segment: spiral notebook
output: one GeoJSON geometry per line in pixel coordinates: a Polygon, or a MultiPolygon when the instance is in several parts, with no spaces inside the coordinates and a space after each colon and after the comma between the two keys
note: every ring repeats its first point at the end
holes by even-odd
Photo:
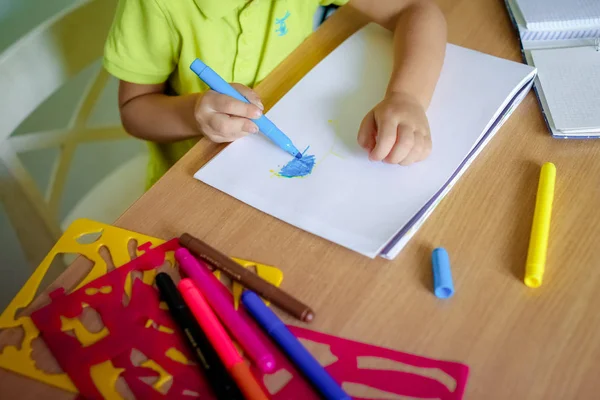
{"type": "MultiPolygon", "coordinates": [[[[433,143],[432,153],[425,161],[407,167],[370,162],[366,152],[357,145],[356,136],[362,119],[384,96],[393,65],[393,38],[391,33],[377,25],[371,24],[354,34],[315,67],[266,114],[315,163],[311,173],[291,178],[286,168],[292,158],[261,135],[250,135],[229,145],[195,174],[196,178],[266,213],[302,229],[369,257],[394,258],[419,228],[527,93],[535,75],[535,68],[448,44],[443,68],[428,113],[433,143]]],[[[256,235],[260,235],[261,226],[257,226],[256,235]]]]}
{"type": "Polygon", "coordinates": [[[523,54],[525,61],[538,69],[538,76],[535,83],[536,92],[549,129],[552,135],[559,138],[600,138],[600,68],[600,0],[506,0],[507,8],[520,37],[523,54]]]}

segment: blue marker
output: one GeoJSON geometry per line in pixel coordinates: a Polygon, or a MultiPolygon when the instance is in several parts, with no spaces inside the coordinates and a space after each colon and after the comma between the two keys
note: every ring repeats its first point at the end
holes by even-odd
{"type": "Polygon", "coordinates": [[[294,364],[320,393],[326,400],[351,400],[350,396],[344,392],[337,382],[332,378],[318,362],[299,341],[287,328],[279,318],[266,306],[258,295],[251,291],[246,290],[241,297],[242,302],[245,307],[258,323],[280,347],[294,364]]]}
{"type": "Polygon", "coordinates": [[[435,295],[439,298],[445,299],[451,297],[454,293],[454,289],[450,265],[449,255],[444,248],[436,248],[433,252],[432,256],[434,291],[435,295]]]}
{"type": "MultiPolygon", "coordinates": [[[[214,71],[200,60],[196,59],[189,68],[205,83],[213,90],[221,94],[227,95],[243,102],[250,103],[247,99],[238,92],[214,71]]],[[[303,156],[302,155],[287,136],[280,130],[265,116],[261,114],[261,117],[253,120],[261,132],[278,146],[290,154],[299,159],[303,156]]]]}

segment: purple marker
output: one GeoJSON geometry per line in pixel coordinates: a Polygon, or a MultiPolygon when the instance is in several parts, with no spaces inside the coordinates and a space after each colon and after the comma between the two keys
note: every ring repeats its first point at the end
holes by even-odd
{"type": "Polygon", "coordinates": [[[180,248],[175,253],[175,257],[181,268],[185,273],[195,284],[202,293],[211,307],[228,330],[243,349],[248,356],[261,371],[265,373],[271,373],[275,371],[275,360],[274,356],[266,347],[256,334],[252,328],[238,313],[235,309],[230,298],[222,289],[222,284],[203,263],[198,260],[185,248],[180,248]]]}
{"type": "Polygon", "coordinates": [[[257,294],[246,289],[241,298],[243,304],[249,312],[268,335],[275,341],[294,364],[305,376],[308,380],[320,393],[325,400],[352,400],[351,398],[320,364],[274,313],[273,311],[268,308],[257,294]]]}

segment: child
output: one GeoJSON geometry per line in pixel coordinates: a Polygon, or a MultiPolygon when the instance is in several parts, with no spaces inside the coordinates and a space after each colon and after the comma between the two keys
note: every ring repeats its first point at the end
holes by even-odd
{"type": "Polygon", "coordinates": [[[425,159],[432,148],[426,111],[441,69],[446,45],[446,29],[444,17],[432,0],[121,0],[106,44],[104,66],[111,74],[120,79],[119,106],[124,128],[132,135],[150,142],[150,158],[148,184],[152,184],[203,135],[215,142],[229,142],[258,131],[251,119],[260,116],[263,107],[257,94],[251,88],[263,79],[311,33],[314,15],[319,5],[347,3],[376,22],[394,31],[395,64],[386,95],[365,117],[358,131],[358,143],[368,152],[370,160],[406,165],[425,159]],[[210,90],[188,69],[194,58],[200,58],[228,81],[253,104],[247,104],[210,90]]]}

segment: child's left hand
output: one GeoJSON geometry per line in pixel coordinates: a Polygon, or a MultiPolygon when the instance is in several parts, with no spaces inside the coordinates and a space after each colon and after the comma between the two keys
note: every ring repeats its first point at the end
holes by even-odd
{"type": "Polygon", "coordinates": [[[432,145],[428,121],[423,105],[413,96],[408,94],[394,92],[386,95],[384,99],[370,111],[362,121],[357,138],[359,145],[369,152],[369,160],[374,161],[382,161],[392,164],[408,165],[423,160],[430,154],[432,145]]]}

